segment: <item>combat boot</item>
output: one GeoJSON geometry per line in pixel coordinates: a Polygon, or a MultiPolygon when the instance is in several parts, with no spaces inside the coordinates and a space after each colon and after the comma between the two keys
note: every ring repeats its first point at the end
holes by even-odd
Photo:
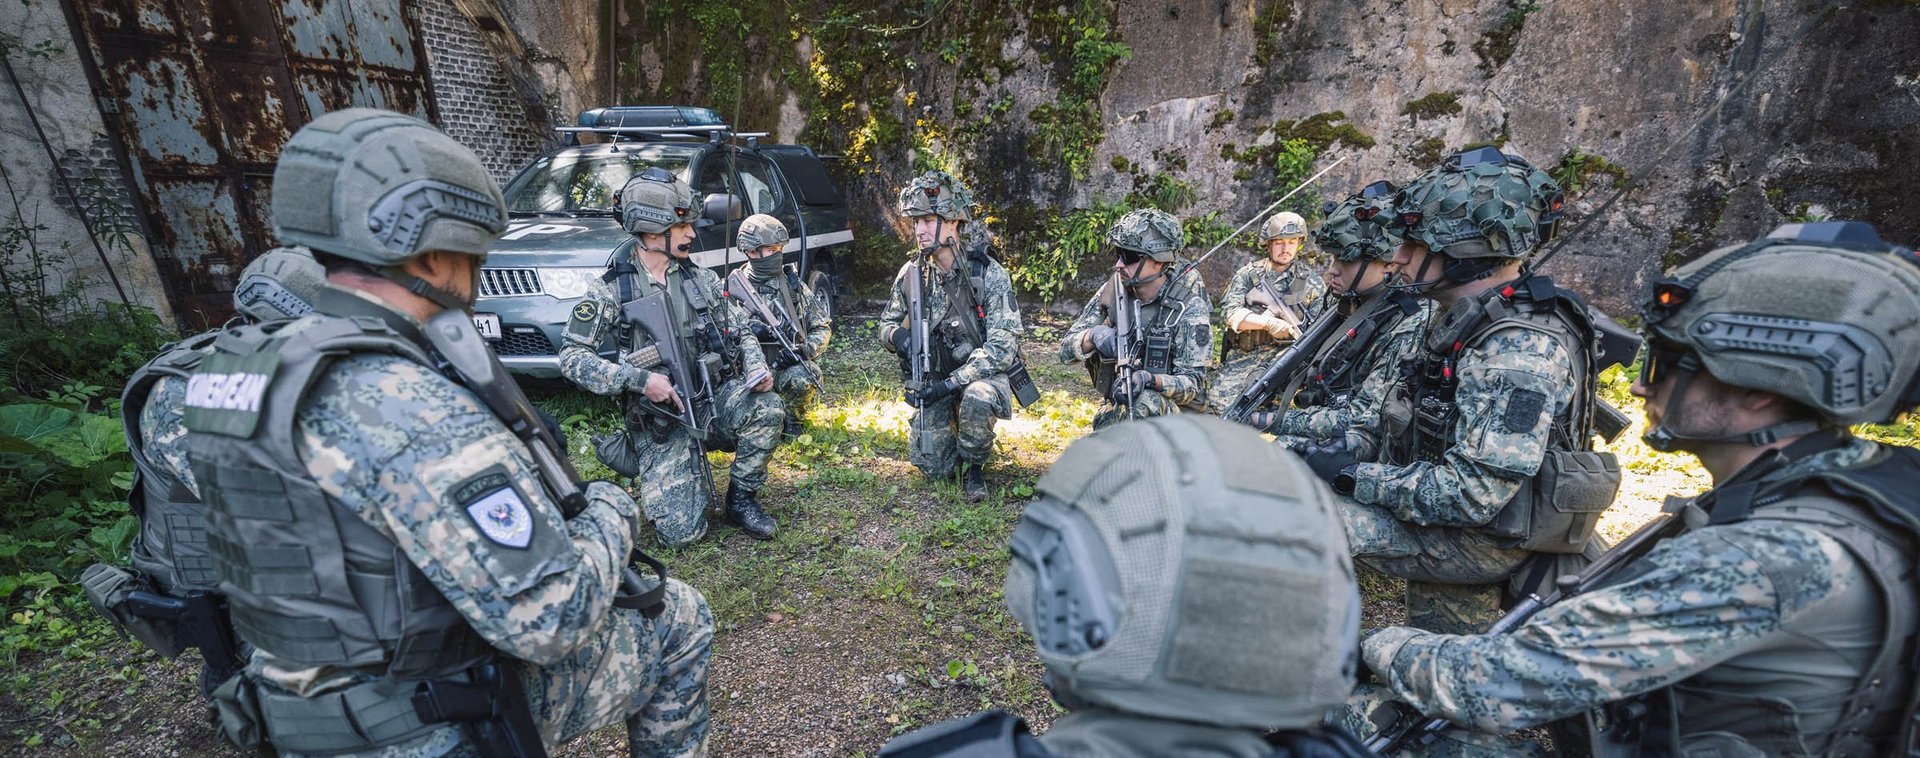
{"type": "Polygon", "coordinates": [[[985,499],[987,491],[984,479],[983,467],[979,464],[963,464],[964,471],[962,484],[964,493],[968,502],[979,502],[985,499]]]}
{"type": "Polygon", "coordinates": [[[783,441],[790,441],[799,437],[805,430],[805,425],[799,418],[790,416],[785,419],[783,426],[782,435],[783,441]]]}
{"type": "Polygon", "coordinates": [[[757,498],[755,492],[747,491],[730,484],[726,500],[726,521],[737,526],[747,535],[758,540],[771,540],[778,526],[776,520],[766,513],[757,498]]]}

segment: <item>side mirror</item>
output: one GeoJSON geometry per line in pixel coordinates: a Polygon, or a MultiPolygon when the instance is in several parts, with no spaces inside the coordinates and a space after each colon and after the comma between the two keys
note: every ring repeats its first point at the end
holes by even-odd
{"type": "Polygon", "coordinates": [[[703,201],[702,218],[710,224],[736,221],[744,217],[744,204],[738,196],[728,194],[714,193],[706,196],[703,201]]]}

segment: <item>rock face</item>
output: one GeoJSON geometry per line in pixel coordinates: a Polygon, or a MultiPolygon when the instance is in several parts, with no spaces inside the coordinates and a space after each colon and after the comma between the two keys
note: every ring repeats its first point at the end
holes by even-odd
{"type": "MultiPolygon", "coordinates": [[[[1464,145],[1493,142],[1555,172],[1574,186],[1568,231],[1592,214],[1626,175],[1638,185],[1577,236],[1547,271],[1613,312],[1624,312],[1662,266],[1758,235],[1791,218],[1824,214],[1874,221],[1889,239],[1910,244],[1920,237],[1920,196],[1896,183],[1920,158],[1920,64],[1910,51],[1920,32],[1920,2],[1870,2],[1817,19],[1825,2],[1736,0],[1626,4],[1596,0],[1387,0],[1363,3],[1322,0],[1015,3],[984,10],[944,3],[922,18],[915,9],[853,11],[822,1],[790,14],[784,5],[734,4],[724,20],[628,0],[620,8],[618,98],[638,102],[695,102],[742,114],[742,124],[846,156],[844,177],[864,208],[863,228],[903,236],[889,209],[893,188],[919,165],[951,165],[971,178],[1015,261],[1050,242],[1043,225],[1105,202],[1157,202],[1188,218],[1216,210],[1215,232],[1245,220],[1315,167],[1348,157],[1317,189],[1334,199],[1374,179],[1406,180],[1464,145]],[[1081,132],[1060,126],[1079,100],[1096,111],[1081,132]],[[1076,135],[1090,146],[1091,159],[1068,158],[1076,135]],[[1124,43],[1124,58],[1097,46],[1124,43]],[[1182,189],[1155,195],[1152,181],[1182,189]],[[1306,170],[1285,162],[1306,156],[1306,170]]],[[[600,61],[603,36],[575,39],[561,60],[600,61]]],[[[601,82],[576,70],[575,82],[601,82]]]]}

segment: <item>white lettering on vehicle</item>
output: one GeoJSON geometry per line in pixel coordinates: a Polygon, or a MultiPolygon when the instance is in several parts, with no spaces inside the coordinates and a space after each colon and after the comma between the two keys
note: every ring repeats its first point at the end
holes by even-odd
{"type": "Polygon", "coordinates": [[[580,231],[585,231],[588,227],[572,225],[537,223],[509,224],[509,231],[500,237],[501,240],[510,241],[520,240],[530,235],[546,235],[559,234],[580,231]]]}

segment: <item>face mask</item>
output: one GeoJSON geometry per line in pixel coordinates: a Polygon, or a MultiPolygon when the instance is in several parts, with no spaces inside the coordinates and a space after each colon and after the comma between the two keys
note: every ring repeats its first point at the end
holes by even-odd
{"type": "Polygon", "coordinates": [[[757,259],[751,259],[750,264],[750,271],[754,278],[761,280],[769,280],[779,276],[783,268],[783,254],[773,254],[757,259]]]}

